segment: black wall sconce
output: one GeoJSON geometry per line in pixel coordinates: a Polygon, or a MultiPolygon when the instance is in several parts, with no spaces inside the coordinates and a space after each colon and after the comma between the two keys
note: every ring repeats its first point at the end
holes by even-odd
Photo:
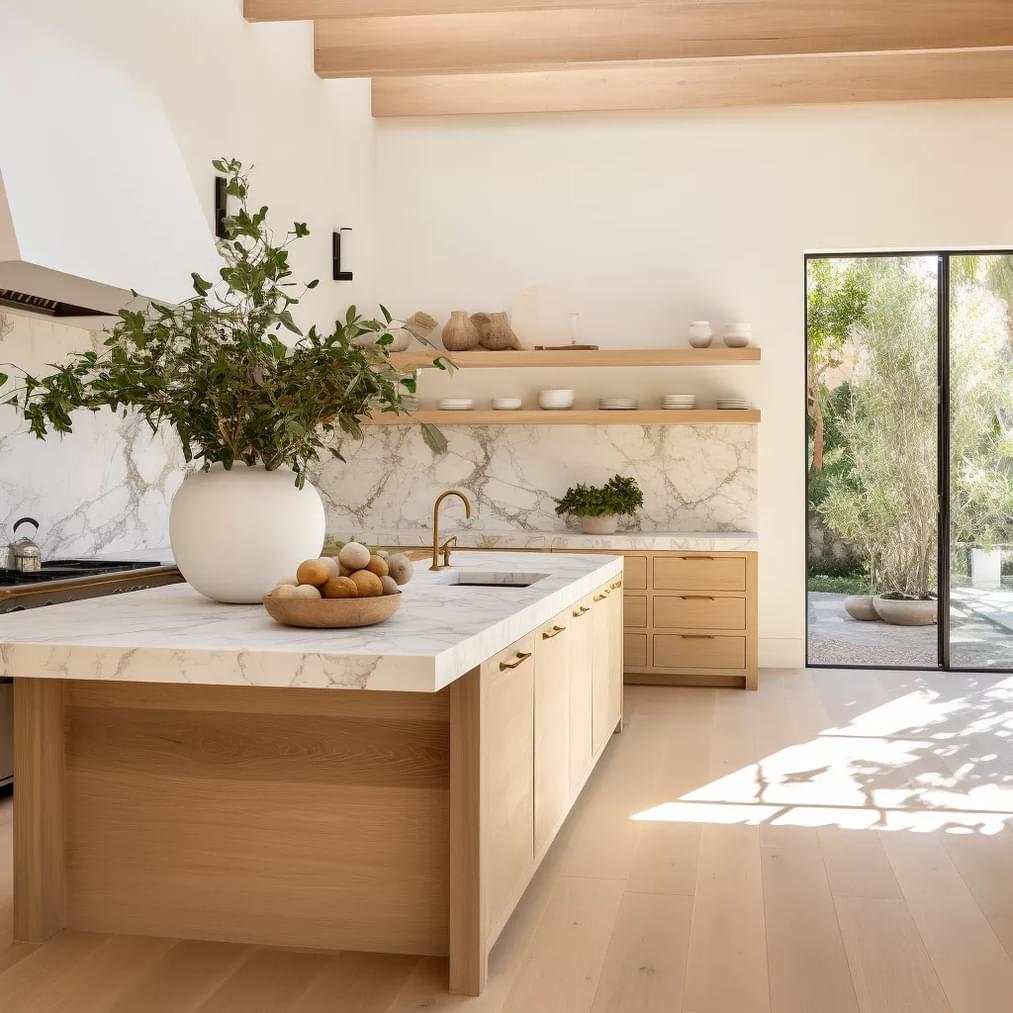
{"type": "Polygon", "coordinates": [[[342,228],[332,233],[332,254],[333,280],[338,281],[353,281],[353,272],[342,269],[342,232],[351,232],[351,228],[342,228]]]}
{"type": "Polygon", "coordinates": [[[225,222],[228,214],[227,207],[228,196],[227,191],[227,181],[225,177],[215,176],[214,183],[214,220],[215,236],[220,239],[228,238],[225,222]]]}

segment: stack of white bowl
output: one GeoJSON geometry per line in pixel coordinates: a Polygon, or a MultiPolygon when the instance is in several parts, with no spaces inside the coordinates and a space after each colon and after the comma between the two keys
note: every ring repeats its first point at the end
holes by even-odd
{"type": "Polygon", "coordinates": [[[438,401],[438,409],[442,411],[466,411],[473,409],[473,399],[469,398],[443,398],[438,401]]]}
{"type": "Polygon", "coordinates": [[[746,399],[737,397],[725,397],[716,399],[716,407],[720,410],[749,410],[752,406],[746,399]]]}
{"type": "Polygon", "coordinates": [[[690,410],[695,408],[696,404],[696,395],[692,394],[665,394],[662,399],[662,408],[665,410],[690,410]]]}
{"type": "Polygon", "coordinates": [[[636,410],[638,407],[638,402],[635,398],[617,397],[603,398],[599,400],[599,410],[636,410]]]}
{"type": "Polygon", "coordinates": [[[538,399],[540,408],[544,410],[564,410],[572,408],[575,400],[575,392],[571,389],[550,389],[541,391],[538,399]]]}

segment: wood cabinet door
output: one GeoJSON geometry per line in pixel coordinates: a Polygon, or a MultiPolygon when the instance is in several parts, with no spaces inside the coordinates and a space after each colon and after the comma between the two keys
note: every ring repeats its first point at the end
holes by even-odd
{"type": "Polygon", "coordinates": [[[576,621],[567,610],[537,631],[535,642],[534,727],[534,846],[536,858],[541,856],[551,843],[569,807],[570,797],[570,656],[574,641],[571,626],[576,621]]]}
{"type": "Polygon", "coordinates": [[[484,835],[486,839],[488,924],[494,938],[515,906],[534,870],[534,723],[535,639],[531,634],[482,665],[483,723],[483,791],[486,798],[484,835]]]}
{"type": "Polygon", "coordinates": [[[608,601],[609,673],[608,717],[608,735],[614,731],[622,716],[624,658],[624,601],[621,581],[613,585],[608,601]]]}
{"type": "Polygon", "coordinates": [[[570,797],[575,799],[583,786],[592,763],[592,728],[593,618],[591,598],[587,598],[571,610],[571,619],[568,631],[570,635],[570,661],[569,670],[570,692],[570,739],[569,743],[570,759],[570,797]]]}
{"type": "Polygon", "coordinates": [[[594,593],[592,600],[592,634],[593,638],[592,679],[592,752],[596,757],[607,742],[609,731],[610,683],[611,652],[610,647],[610,593],[606,586],[594,593]]]}

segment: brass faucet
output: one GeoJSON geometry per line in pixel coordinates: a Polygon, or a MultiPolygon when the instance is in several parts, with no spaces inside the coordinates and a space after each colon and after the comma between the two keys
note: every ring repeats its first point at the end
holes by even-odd
{"type": "Polygon", "coordinates": [[[437,571],[450,566],[450,554],[451,546],[456,544],[456,537],[452,536],[441,546],[439,540],[439,511],[442,501],[448,497],[455,496],[461,499],[464,504],[467,518],[471,517],[471,502],[465,494],[457,490],[449,490],[437,497],[434,505],[433,518],[433,555],[430,570],[437,571]],[[439,554],[441,550],[444,555],[444,561],[442,567],[439,562],[439,554]]]}

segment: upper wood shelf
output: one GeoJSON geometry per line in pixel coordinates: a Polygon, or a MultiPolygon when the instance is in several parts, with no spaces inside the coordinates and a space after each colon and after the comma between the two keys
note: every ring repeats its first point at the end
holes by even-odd
{"type": "Polygon", "coordinates": [[[530,426],[591,425],[604,426],[627,425],[672,425],[759,424],[761,420],[760,410],[636,410],[632,411],[564,410],[554,411],[537,409],[509,411],[480,410],[460,411],[422,410],[407,414],[380,414],[372,417],[367,424],[405,426],[420,423],[430,423],[442,426],[456,426],[523,425],[530,426]]]}
{"type": "Polygon", "coordinates": [[[713,347],[705,349],[680,348],[576,350],[542,350],[474,351],[450,353],[437,350],[418,350],[390,353],[391,363],[400,370],[410,370],[431,367],[437,355],[446,358],[459,368],[593,367],[708,366],[752,365],[761,362],[761,349],[752,347],[739,349],[722,347],[713,347]]]}

